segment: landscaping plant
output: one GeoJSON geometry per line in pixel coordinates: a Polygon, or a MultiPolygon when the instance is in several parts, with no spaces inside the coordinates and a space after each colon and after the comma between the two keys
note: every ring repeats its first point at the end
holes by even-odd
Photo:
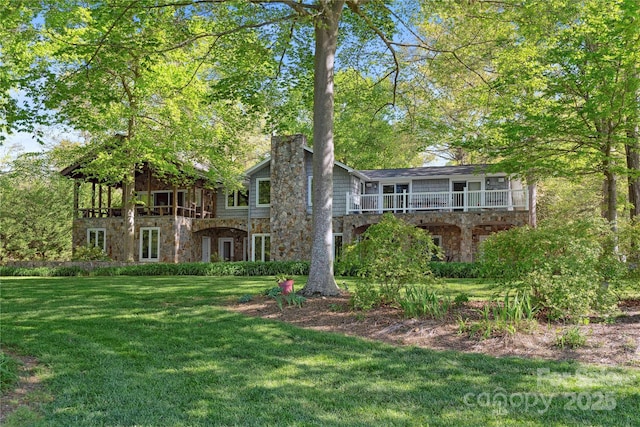
{"type": "Polygon", "coordinates": [[[386,213],[379,223],[371,226],[364,232],[360,241],[346,248],[343,255],[343,259],[347,265],[359,265],[358,274],[372,283],[380,286],[381,301],[385,303],[393,303],[400,297],[401,291],[407,284],[432,284],[436,282],[430,268],[430,261],[435,257],[441,257],[440,249],[435,245],[427,231],[416,227],[396,217],[390,213],[386,213]]]}
{"type": "Polygon", "coordinates": [[[611,233],[604,223],[596,221],[576,221],[566,224],[545,224],[535,229],[528,227],[516,228],[493,235],[481,245],[481,255],[485,275],[496,278],[507,289],[530,293],[534,303],[550,319],[570,318],[575,320],[592,312],[606,312],[615,305],[615,290],[624,272],[610,245],[611,233]]]}

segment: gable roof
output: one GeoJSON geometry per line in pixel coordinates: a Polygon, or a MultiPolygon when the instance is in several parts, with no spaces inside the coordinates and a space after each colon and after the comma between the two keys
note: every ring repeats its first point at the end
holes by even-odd
{"type": "MultiPolygon", "coordinates": [[[[252,167],[245,171],[245,176],[249,176],[265,167],[270,164],[271,158],[272,157],[268,157],[252,167]]],[[[334,161],[334,165],[339,167],[347,171],[348,173],[353,174],[363,179],[368,179],[361,172],[350,167],[345,164],[338,161],[334,161]]],[[[305,145],[303,148],[305,151],[313,155],[313,149],[305,145]]]]}
{"type": "Polygon", "coordinates": [[[444,166],[426,167],[408,168],[388,169],[366,170],[358,171],[365,176],[367,180],[380,180],[398,178],[425,178],[446,176],[459,175],[475,175],[485,173],[487,169],[487,165],[467,165],[463,166],[444,166]]]}

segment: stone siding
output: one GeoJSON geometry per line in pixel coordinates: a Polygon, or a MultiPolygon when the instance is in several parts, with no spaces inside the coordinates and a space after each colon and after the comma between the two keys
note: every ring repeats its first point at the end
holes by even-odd
{"type": "MultiPolygon", "coordinates": [[[[528,211],[486,211],[484,212],[425,212],[405,214],[396,214],[396,216],[411,224],[426,229],[433,235],[440,235],[445,253],[448,261],[456,261],[469,262],[473,261],[481,236],[518,226],[522,226],[528,224],[528,211]]],[[[370,225],[378,223],[382,217],[381,213],[344,216],[344,224],[343,239],[345,243],[350,243],[370,225]]]]}
{"type": "Polygon", "coordinates": [[[304,148],[306,141],[302,135],[297,135],[290,137],[272,137],[270,170],[271,174],[271,214],[270,218],[271,240],[271,259],[276,260],[301,260],[307,246],[306,241],[310,233],[306,199],[307,174],[305,169],[305,152],[304,148]]]}
{"type": "MultiPolygon", "coordinates": [[[[140,227],[158,227],[160,231],[160,262],[190,262],[195,260],[194,255],[196,251],[194,247],[192,228],[193,219],[184,217],[175,217],[170,216],[146,217],[136,217],[135,228],[134,259],[139,261],[140,233],[140,227]]],[[[106,232],[105,236],[106,252],[113,261],[125,261],[124,244],[124,237],[126,228],[124,218],[83,218],[74,220],[73,227],[73,247],[85,246],[88,242],[87,229],[103,228],[106,232]]]]}

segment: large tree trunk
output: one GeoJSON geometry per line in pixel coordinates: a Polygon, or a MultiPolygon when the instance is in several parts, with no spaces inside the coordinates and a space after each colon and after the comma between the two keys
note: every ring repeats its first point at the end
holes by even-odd
{"type": "Polygon", "coordinates": [[[312,193],[312,219],[313,223],[312,230],[311,264],[308,281],[301,293],[305,295],[335,295],[340,292],[333,275],[333,259],[332,248],[333,232],[332,228],[334,148],[333,139],[334,91],[334,65],[337,46],[338,26],[345,1],[321,1],[322,10],[315,22],[314,102],[313,159],[313,171],[314,183],[312,193]]]}

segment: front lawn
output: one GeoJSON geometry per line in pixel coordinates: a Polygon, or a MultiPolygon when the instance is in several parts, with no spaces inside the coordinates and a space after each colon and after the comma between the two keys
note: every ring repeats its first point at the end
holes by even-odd
{"type": "Polygon", "coordinates": [[[39,358],[44,389],[39,395],[40,408],[27,416],[23,410],[6,420],[6,425],[21,425],[21,419],[29,419],[29,425],[63,426],[78,425],[86,426],[311,425],[333,426],[409,425],[495,426],[640,425],[640,370],[628,368],[601,368],[573,363],[511,358],[499,359],[481,355],[401,347],[335,334],[300,329],[284,323],[246,317],[227,311],[223,305],[245,294],[259,292],[274,285],[273,278],[152,277],[94,277],[86,278],[3,278],[0,291],[2,348],[39,358]]]}

